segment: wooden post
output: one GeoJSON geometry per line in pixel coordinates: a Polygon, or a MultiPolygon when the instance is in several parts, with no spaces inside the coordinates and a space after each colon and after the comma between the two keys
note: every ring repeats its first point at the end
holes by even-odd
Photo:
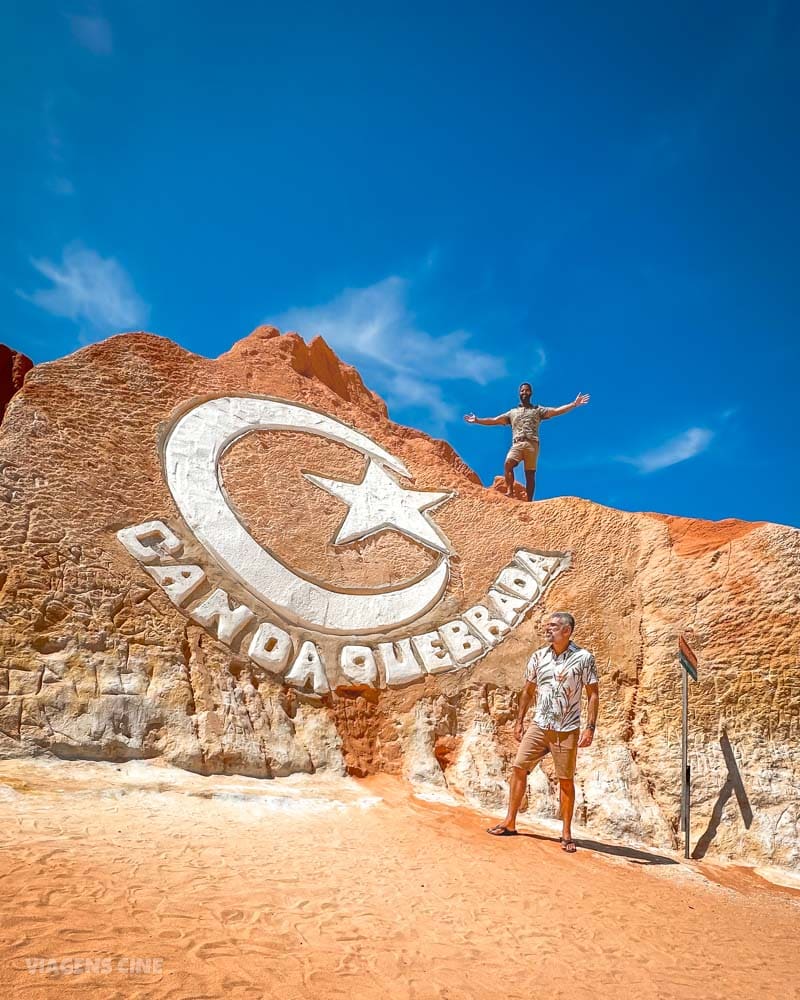
{"type": "Polygon", "coordinates": [[[682,793],[681,803],[682,827],[684,834],[684,856],[686,860],[690,857],[690,767],[688,759],[688,673],[684,670],[682,674],[682,793]]]}

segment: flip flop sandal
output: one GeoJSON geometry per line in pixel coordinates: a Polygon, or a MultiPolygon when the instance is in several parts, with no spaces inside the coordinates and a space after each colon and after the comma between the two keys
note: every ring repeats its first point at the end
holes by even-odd
{"type": "Polygon", "coordinates": [[[570,838],[568,839],[560,838],[561,846],[562,850],[566,853],[576,853],[577,848],[574,840],[570,838]]]}
{"type": "Polygon", "coordinates": [[[518,835],[517,830],[511,830],[502,825],[497,825],[491,828],[488,828],[486,832],[491,835],[501,837],[514,836],[518,835]]]}

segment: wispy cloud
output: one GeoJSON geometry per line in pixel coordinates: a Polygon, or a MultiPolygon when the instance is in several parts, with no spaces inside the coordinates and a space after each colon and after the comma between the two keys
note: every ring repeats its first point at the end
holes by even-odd
{"type": "Polygon", "coordinates": [[[69,197],[76,193],[75,185],[68,175],[70,171],[70,145],[66,137],[63,122],[65,111],[68,113],[70,107],[74,108],[77,99],[72,91],[64,90],[57,93],[51,92],[46,95],[42,108],[43,143],[46,154],[52,165],[44,182],[49,193],[61,197],[69,197]]]}
{"type": "Polygon", "coordinates": [[[436,426],[440,428],[458,418],[459,410],[444,397],[441,386],[421,378],[399,373],[383,381],[382,387],[389,409],[406,407],[424,410],[430,413],[436,426]]]}
{"type": "Polygon", "coordinates": [[[62,163],[64,158],[64,143],[56,111],[56,98],[51,94],[46,97],[43,108],[44,139],[48,156],[54,163],[62,163]]]}
{"type": "Polygon", "coordinates": [[[503,358],[468,347],[472,335],[460,329],[438,337],[416,329],[414,317],[407,305],[408,282],[397,276],[391,276],[371,286],[358,289],[347,289],[328,303],[318,307],[291,309],[279,318],[282,325],[306,333],[321,333],[333,347],[381,364],[394,371],[418,374],[420,370],[434,375],[436,379],[467,379],[483,385],[506,373],[503,358]]]}
{"type": "Polygon", "coordinates": [[[670,439],[662,445],[633,457],[620,457],[619,461],[625,462],[634,466],[642,473],[647,474],[693,458],[708,448],[714,436],[714,432],[707,428],[691,428],[670,439]]]}
{"type": "Polygon", "coordinates": [[[399,276],[392,276],[365,288],[347,289],[328,303],[316,307],[292,309],[272,320],[283,329],[294,329],[307,337],[319,333],[346,359],[362,367],[366,366],[388,397],[390,404],[427,409],[440,422],[452,421],[457,410],[445,400],[440,384],[444,381],[462,379],[483,385],[506,374],[505,360],[501,357],[471,347],[471,334],[464,330],[456,330],[437,337],[419,329],[407,303],[409,283],[399,276]]]}
{"type": "Polygon", "coordinates": [[[68,15],[71,30],[74,37],[79,44],[96,55],[103,56],[111,55],[113,51],[113,36],[110,22],[102,16],[92,16],[68,15]]]}
{"type": "Polygon", "coordinates": [[[29,293],[17,291],[21,297],[53,315],[70,319],[81,325],[80,338],[82,343],[88,343],[104,335],[125,330],[140,329],[146,324],[150,311],[149,307],[138,295],[128,274],[115,258],[102,258],[97,252],[74,242],[63,250],[61,263],[57,264],[48,259],[31,259],[31,265],[53,284],[49,287],[29,293]]]}
{"type": "Polygon", "coordinates": [[[782,4],[777,0],[770,0],[762,4],[753,6],[751,12],[741,20],[741,26],[728,41],[726,50],[717,62],[709,66],[704,89],[693,95],[691,101],[660,117],[655,128],[646,135],[638,151],[641,167],[647,169],[656,165],[671,168],[695,154],[709,139],[718,121],[728,119],[722,112],[727,104],[739,99],[741,92],[774,56],[776,41],[779,37],[779,20],[782,4]]]}
{"type": "Polygon", "coordinates": [[[46,183],[49,191],[53,194],[66,197],[74,195],[75,191],[74,185],[70,179],[66,177],[57,175],[48,178],[46,183]]]}

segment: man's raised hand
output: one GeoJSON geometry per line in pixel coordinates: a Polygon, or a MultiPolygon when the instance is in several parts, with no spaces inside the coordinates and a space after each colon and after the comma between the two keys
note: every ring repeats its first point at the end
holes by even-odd
{"type": "Polygon", "coordinates": [[[590,401],[590,395],[588,394],[579,393],[574,402],[575,407],[585,405],[590,401]]]}
{"type": "Polygon", "coordinates": [[[464,420],[469,423],[475,423],[477,419],[474,413],[469,413],[464,416],[464,420]]]}

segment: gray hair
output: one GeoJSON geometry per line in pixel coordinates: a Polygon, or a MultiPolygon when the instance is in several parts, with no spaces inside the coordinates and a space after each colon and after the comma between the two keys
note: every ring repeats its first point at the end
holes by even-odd
{"type": "Polygon", "coordinates": [[[575,625],[575,619],[571,613],[564,611],[559,611],[552,614],[551,618],[559,619],[563,625],[568,625],[571,631],[574,631],[575,625]]]}

